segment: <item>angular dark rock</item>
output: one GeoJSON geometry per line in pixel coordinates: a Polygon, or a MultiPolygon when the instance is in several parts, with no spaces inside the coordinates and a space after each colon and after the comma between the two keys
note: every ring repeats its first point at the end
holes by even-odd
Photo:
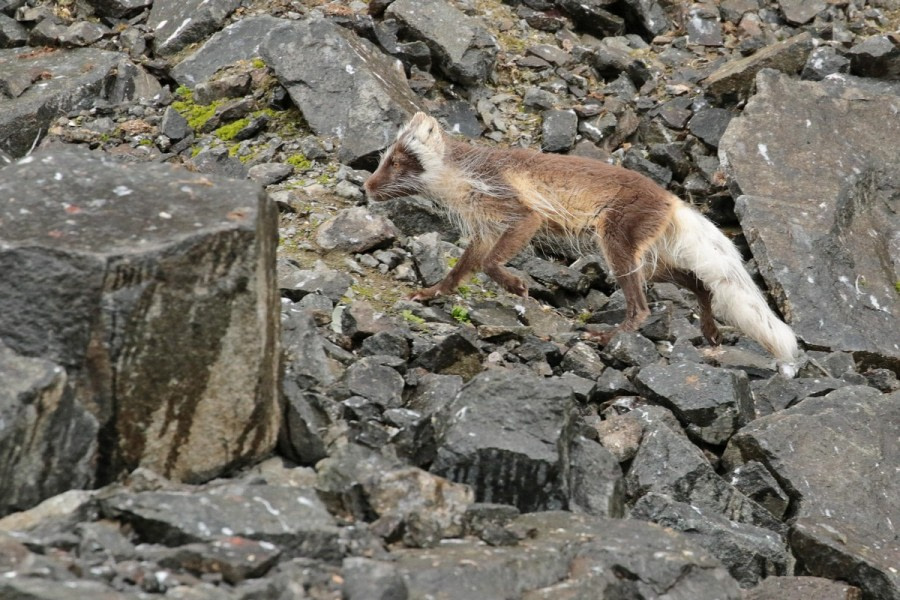
{"type": "Polygon", "coordinates": [[[774,377],[768,380],[751,382],[755,416],[760,417],[772,414],[794,405],[798,402],[811,396],[822,396],[829,392],[850,385],[846,382],[838,379],[828,378],[807,378],[789,379],[782,377],[774,377]]]}
{"type": "Polygon", "coordinates": [[[160,126],[160,133],[168,137],[173,141],[177,141],[186,138],[192,131],[185,118],[173,108],[167,107],[164,113],[160,126]]]}
{"type": "Polygon", "coordinates": [[[716,70],[703,80],[703,84],[709,93],[715,96],[747,96],[752,88],[757,73],[764,69],[773,69],[788,74],[794,74],[802,69],[813,46],[813,39],[807,31],[766,47],[750,56],[730,61],[716,70]]]}
{"type": "Polygon", "coordinates": [[[491,74],[499,47],[495,39],[477,20],[467,16],[442,0],[396,0],[386,9],[385,16],[397,19],[413,37],[426,43],[437,58],[441,70],[453,81],[470,85],[484,82],[491,74]]]}
{"type": "Polygon", "coordinates": [[[341,570],[343,579],[342,596],[345,600],[407,600],[409,596],[406,586],[393,563],[355,556],[344,559],[341,570]]]}
{"type": "Polygon", "coordinates": [[[900,577],[896,565],[900,563],[900,550],[893,535],[886,535],[879,539],[872,539],[868,532],[855,529],[839,519],[835,520],[822,517],[810,517],[797,519],[790,535],[791,548],[797,558],[798,568],[812,575],[845,581],[860,588],[863,598],[877,600],[891,600],[900,596],[900,577]]]}
{"type": "Polygon", "coordinates": [[[558,5],[571,15],[577,27],[602,36],[610,36],[621,35],[625,30],[625,20],[621,17],[604,8],[613,3],[609,0],[558,0],[558,5]]]}
{"type": "Polygon", "coordinates": [[[422,551],[398,550],[396,566],[406,583],[411,599],[439,595],[450,600],[515,597],[549,600],[563,598],[648,598],[667,597],[676,600],[738,600],[741,596],[737,584],[714,558],[679,533],[651,524],[630,520],[607,519],[563,512],[545,512],[521,515],[508,526],[522,538],[518,545],[489,547],[469,541],[422,551]],[[446,587],[446,581],[454,581],[453,588],[446,587]]]}
{"type": "Polygon", "coordinates": [[[223,0],[215,2],[204,0],[154,0],[146,26],[154,32],[153,49],[158,56],[168,56],[176,53],[190,44],[201,40],[221,28],[225,20],[240,4],[240,0],[223,0]]]}
{"type": "Polygon", "coordinates": [[[747,496],[768,510],[776,517],[783,518],[789,506],[790,499],[775,478],[760,462],[750,461],[736,467],[726,475],[730,483],[747,496]]]}
{"type": "Polygon", "coordinates": [[[350,392],[368,399],[380,406],[387,408],[396,408],[401,405],[404,382],[403,378],[395,369],[378,364],[373,358],[363,358],[351,365],[345,373],[345,381],[350,392]]]}
{"type": "Polygon", "coordinates": [[[802,25],[812,20],[818,14],[825,10],[829,6],[825,0],[783,0],[779,5],[782,13],[788,22],[795,25],[802,25]]]}
{"type": "Polygon", "coordinates": [[[28,30],[15,20],[9,17],[4,14],[0,13],[0,49],[5,48],[11,48],[23,46],[28,42],[28,30]]]}
{"type": "Polygon", "coordinates": [[[647,493],[654,492],[668,496],[676,501],[695,505],[723,515],[727,520],[762,527],[783,534],[785,526],[767,510],[750,499],[729,484],[717,474],[700,449],[694,445],[682,434],[669,427],[659,416],[648,413],[642,417],[644,432],[640,447],[626,475],[626,487],[629,499],[635,501],[647,493]]]}
{"type": "Polygon", "coordinates": [[[296,301],[301,299],[310,294],[318,294],[324,296],[333,302],[339,302],[353,283],[352,277],[345,272],[329,269],[322,264],[322,268],[309,270],[292,267],[288,269],[280,268],[278,285],[283,295],[296,301]]]}
{"type": "Polygon", "coordinates": [[[279,434],[278,449],[282,455],[300,465],[314,465],[328,455],[329,427],[333,426],[334,401],[327,397],[312,391],[305,391],[292,381],[286,380],[284,386],[283,425],[279,434]]]}
{"type": "Polygon", "coordinates": [[[482,362],[483,358],[481,351],[467,336],[460,333],[453,333],[440,341],[435,345],[418,356],[413,362],[413,366],[424,368],[433,373],[448,375],[460,375],[467,381],[475,376],[483,370],[482,362]]]}
{"type": "Polygon", "coordinates": [[[339,543],[339,528],[313,490],[283,486],[232,484],[192,494],[181,492],[148,492],[116,494],[102,500],[101,509],[106,516],[131,524],[139,538],[146,542],[175,546],[199,542],[214,542],[223,537],[238,536],[273,544],[278,547],[288,556],[303,556],[329,560],[339,559],[342,553],[339,543]]]}
{"type": "Polygon", "coordinates": [[[97,461],[99,483],[143,465],[176,480],[203,480],[253,460],[272,450],[280,421],[278,406],[279,328],[274,277],[276,230],[276,210],[257,186],[202,176],[165,165],[132,166],[81,150],[39,152],[0,172],[0,214],[4,224],[0,269],[0,338],[19,354],[44,357],[66,368],[70,387],[98,421],[106,441],[87,460],[97,461]],[[210,427],[222,436],[216,444],[209,444],[210,427]]]}
{"type": "Polygon", "coordinates": [[[654,0],[623,0],[623,4],[629,8],[632,14],[637,15],[638,19],[645,29],[652,35],[659,35],[672,28],[672,25],[663,7],[666,6],[664,2],[658,2],[654,0]]]}
{"type": "Polygon", "coordinates": [[[568,150],[573,146],[577,134],[578,118],[574,111],[568,110],[549,110],[542,113],[542,125],[541,129],[542,135],[541,149],[546,152],[560,152],[568,150]]]}
{"type": "Polygon", "coordinates": [[[229,25],[209,38],[205,43],[174,66],[171,71],[172,77],[180,84],[193,88],[211,78],[220,68],[242,60],[248,61],[260,55],[260,48],[268,33],[282,26],[288,25],[290,21],[263,15],[244,18],[229,25]]]}
{"type": "Polygon", "coordinates": [[[117,53],[87,48],[71,50],[51,50],[47,52],[22,52],[16,49],[0,50],[0,147],[15,157],[23,156],[48,129],[52,122],[60,113],[91,107],[97,98],[104,96],[104,87],[124,55],[117,53]],[[34,80],[34,73],[53,73],[51,78],[34,80]],[[13,87],[17,91],[9,93],[13,87]]]}
{"type": "Polygon", "coordinates": [[[604,361],[614,365],[637,366],[643,367],[654,364],[661,359],[654,343],[637,332],[620,332],[615,334],[601,352],[604,361]]]}
{"type": "Polygon", "coordinates": [[[560,363],[560,368],[567,373],[571,373],[588,379],[595,380],[603,374],[606,369],[606,366],[595,349],[590,345],[584,342],[577,342],[565,352],[560,363]]]}
{"type": "Polygon", "coordinates": [[[717,147],[722,136],[727,128],[728,124],[735,115],[731,111],[724,109],[712,107],[707,107],[697,111],[690,120],[687,125],[690,132],[712,147],[717,147]]]}
{"type": "Polygon", "coordinates": [[[95,417],[78,401],[67,387],[67,375],[65,369],[46,360],[19,355],[0,342],[0,381],[6,382],[0,390],[0,465],[0,477],[5,483],[0,490],[0,516],[34,506],[46,498],[75,487],[86,488],[93,484],[96,476],[94,462],[97,452],[98,423],[95,417]]]}
{"type": "Polygon", "coordinates": [[[900,88],[845,77],[818,82],[800,82],[767,70],[757,78],[758,93],[749,101],[741,117],[733,119],[720,143],[720,152],[734,188],[747,196],[738,197],[735,207],[761,273],[796,333],[808,344],[834,350],[874,352],[889,357],[900,358],[900,338],[892,316],[900,311],[900,300],[894,288],[896,278],[886,273],[884,264],[896,272],[898,255],[892,248],[894,233],[900,229],[900,215],[887,208],[900,186],[893,168],[900,159],[895,145],[889,142],[900,135],[900,125],[890,107],[900,99],[900,88]],[[841,145],[834,145],[835,123],[853,123],[853,127],[841,134],[841,145]],[[804,119],[772,119],[786,109],[807,115],[804,119]],[[847,102],[848,94],[861,101],[847,102]],[[834,168],[835,161],[842,161],[839,170],[834,168]],[[879,257],[892,257],[885,264],[879,257]]]}
{"type": "Polygon", "coordinates": [[[153,0],[87,0],[87,3],[93,7],[97,13],[105,17],[121,18],[137,12],[153,3],[153,0]]]}
{"type": "Polygon", "coordinates": [[[622,518],[625,513],[624,480],[622,471],[618,460],[608,449],[594,441],[578,435],[573,439],[569,452],[568,463],[565,474],[568,491],[568,507],[572,512],[604,517],[622,518]]]}
{"type": "Polygon", "coordinates": [[[194,543],[171,548],[160,547],[143,548],[141,552],[142,558],[152,560],[161,567],[192,573],[198,576],[206,574],[220,574],[225,582],[234,585],[249,578],[257,578],[262,576],[273,567],[281,556],[281,552],[274,544],[264,541],[257,541],[238,536],[226,536],[208,543],[194,543]]]}
{"type": "Polygon", "coordinates": [[[571,388],[563,383],[511,371],[491,370],[477,376],[463,388],[446,410],[448,416],[438,433],[438,451],[431,470],[450,479],[471,485],[478,501],[512,504],[525,511],[564,507],[566,503],[563,471],[572,432],[571,418],[574,407],[571,388]]]}
{"type": "Polygon", "coordinates": [[[689,433],[706,443],[716,445],[723,444],[740,428],[753,418],[753,406],[749,383],[745,374],[740,371],[713,368],[693,363],[682,363],[674,365],[650,365],[642,369],[635,379],[636,385],[652,399],[672,410],[689,433]]]}
{"type": "Polygon", "coordinates": [[[20,577],[14,576],[0,580],[0,597],[15,599],[21,598],[31,600],[52,600],[58,598],[64,598],[74,600],[127,600],[132,597],[117,591],[112,588],[95,581],[56,581],[35,577],[20,577]]]}
{"type": "Polygon", "coordinates": [[[801,73],[802,79],[806,80],[819,81],[830,75],[838,73],[848,73],[850,70],[850,60],[841,54],[832,46],[819,46],[812,51],[809,55],[801,73]]]}
{"type": "Polygon", "coordinates": [[[350,253],[359,253],[388,245],[397,235],[396,228],[386,218],[371,214],[365,207],[354,207],[340,211],[334,217],[319,226],[316,237],[317,244],[327,250],[338,250],[350,253]]]}
{"type": "Polygon", "coordinates": [[[856,75],[896,81],[900,80],[900,42],[890,36],[882,35],[868,38],[850,48],[847,52],[851,65],[851,72],[856,75]]]}
{"type": "Polygon", "coordinates": [[[375,154],[390,144],[399,126],[418,110],[423,110],[419,100],[410,89],[399,63],[383,54],[372,44],[349,31],[324,19],[312,18],[273,29],[260,47],[260,55],[272,69],[316,134],[327,137],[334,136],[340,140],[339,161],[354,166],[365,157],[371,167],[376,161],[375,154]],[[324,43],[331,50],[327,53],[321,52],[324,43]]]}
{"type": "Polygon", "coordinates": [[[724,455],[726,465],[732,468],[752,460],[762,463],[777,479],[791,499],[791,512],[797,517],[825,517],[872,534],[873,544],[885,533],[878,523],[900,522],[900,480],[889,466],[900,462],[900,447],[886,440],[895,438],[897,420],[900,416],[900,392],[885,396],[873,388],[853,386],[837,390],[823,397],[811,397],[783,411],[753,421],[732,438],[724,455]],[[834,469],[834,461],[854,465],[850,470],[834,469]]]}
{"type": "Polygon", "coordinates": [[[688,43],[703,46],[723,46],[722,28],[718,8],[714,3],[698,4],[691,5],[688,11],[685,27],[688,37],[688,43]]]}
{"type": "Polygon", "coordinates": [[[681,502],[677,502],[666,496],[651,493],[642,497],[631,510],[630,517],[650,521],[686,534],[694,542],[722,561],[732,576],[744,587],[751,587],[767,577],[787,574],[794,564],[784,540],[769,530],[745,524],[732,522],[709,510],[681,502]]]}
{"type": "Polygon", "coordinates": [[[600,444],[609,451],[620,463],[630,460],[637,453],[643,433],[643,428],[639,419],[627,413],[622,415],[616,415],[592,424],[597,433],[600,444]]]}

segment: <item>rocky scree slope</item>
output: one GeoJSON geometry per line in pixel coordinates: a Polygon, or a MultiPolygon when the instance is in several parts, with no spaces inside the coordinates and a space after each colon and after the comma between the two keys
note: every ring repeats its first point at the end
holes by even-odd
{"type": "Polygon", "coordinates": [[[894,0],[835,2],[731,0],[718,3],[541,0],[407,1],[0,0],[0,381],[0,423],[0,598],[73,598],[878,598],[900,598],[898,454],[898,300],[900,85],[900,7],[894,0]],[[592,251],[570,256],[540,246],[512,262],[530,285],[531,299],[509,297],[481,275],[429,306],[403,300],[408,292],[441,279],[466,244],[436,205],[417,196],[369,205],[360,186],[399,126],[416,110],[428,110],[456,133],[482,142],[586,155],[636,168],[695,204],[738,239],[773,303],[796,329],[810,359],[796,380],[777,377],[770,356],[729,329],[719,349],[703,345],[692,297],[669,285],[650,285],[653,315],[639,333],[619,334],[605,349],[579,339],[584,328],[602,329],[620,321],[625,304],[592,251]]]}

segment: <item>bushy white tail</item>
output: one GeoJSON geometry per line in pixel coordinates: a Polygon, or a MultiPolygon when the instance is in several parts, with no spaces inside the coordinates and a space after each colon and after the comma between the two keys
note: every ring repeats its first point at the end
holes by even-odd
{"type": "Polygon", "coordinates": [[[790,327],[780,320],[769,307],[764,297],[744,267],[739,253],[735,247],[716,226],[691,207],[679,200],[673,219],[673,224],[655,249],[661,262],[695,274],[712,293],[712,309],[715,316],[736,327],[763,346],[781,362],[789,364],[796,362],[798,354],[796,337],[790,327]]]}

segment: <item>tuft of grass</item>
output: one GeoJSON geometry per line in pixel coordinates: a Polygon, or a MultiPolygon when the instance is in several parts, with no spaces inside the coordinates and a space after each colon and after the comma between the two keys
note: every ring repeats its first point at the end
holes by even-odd
{"type": "Polygon", "coordinates": [[[402,318],[406,321],[415,325],[423,325],[427,322],[423,318],[413,314],[411,310],[405,309],[400,312],[402,318]]]}
{"type": "Polygon", "coordinates": [[[312,164],[310,160],[301,153],[300,153],[289,156],[285,161],[286,163],[294,167],[295,171],[305,171],[311,168],[312,164]]]}
{"type": "Polygon", "coordinates": [[[900,293],[900,281],[898,281],[894,283],[895,290],[899,295],[900,293]]]}
{"type": "Polygon", "coordinates": [[[230,141],[244,128],[251,122],[248,118],[243,118],[217,128],[214,132],[214,135],[223,141],[230,141]]]}
{"type": "Polygon", "coordinates": [[[461,323],[471,323],[468,311],[464,306],[458,305],[454,305],[451,309],[450,315],[457,321],[461,323]]]}
{"type": "Polygon", "coordinates": [[[258,69],[266,67],[266,63],[260,58],[258,57],[253,59],[251,63],[253,67],[258,69]]]}

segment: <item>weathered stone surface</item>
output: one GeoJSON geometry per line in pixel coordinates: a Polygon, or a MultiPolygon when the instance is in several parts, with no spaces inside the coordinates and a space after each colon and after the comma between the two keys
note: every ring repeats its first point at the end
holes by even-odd
{"type": "Polygon", "coordinates": [[[389,219],[404,235],[413,236],[437,232],[443,241],[452,241],[459,238],[459,230],[449,221],[445,210],[435,205],[434,201],[415,196],[394,199],[369,205],[369,209],[375,214],[379,214],[389,219]]]}
{"type": "Polygon", "coordinates": [[[783,539],[778,535],[767,529],[730,521],[719,514],[682,502],[677,502],[666,496],[651,493],[642,497],[631,510],[631,517],[650,521],[686,534],[694,542],[722,561],[732,576],[744,587],[749,587],[772,575],[783,575],[790,572],[793,561],[783,539]]]}
{"type": "Polygon", "coordinates": [[[625,22],[623,18],[604,8],[613,3],[609,0],[559,0],[558,4],[573,17],[577,27],[602,36],[610,36],[621,35],[625,29],[625,22]]]}
{"type": "Polygon", "coordinates": [[[0,48],[10,48],[22,46],[26,44],[28,40],[28,32],[23,26],[13,19],[4,14],[0,13],[0,48]]]}
{"type": "Polygon", "coordinates": [[[741,597],[737,584],[714,558],[679,533],[650,524],[627,520],[606,519],[561,512],[544,512],[522,515],[508,526],[522,537],[516,546],[487,547],[467,541],[423,551],[398,550],[396,566],[407,586],[410,598],[439,597],[448,600],[469,600],[479,598],[521,597],[530,600],[542,599],[615,597],[644,598],[670,598],[674,600],[736,600],[741,597]],[[445,586],[449,579],[454,586],[445,586]]]}
{"type": "Polygon", "coordinates": [[[730,61],[709,75],[703,82],[708,92],[716,96],[745,96],[749,94],[757,74],[764,69],[773,69],[788,74],[794,74],[801,70],[813,46],[812,38],[809,33],[805,32],[766,47],[750,56],[730,61]]]}
{"type": "MultiPolygon", "coordinates": [[[[824,517],[799,518],[791,531],[790,539],[791,547],[797,559],[799,568],[812,575],[845,581],[858,587],[862,592],[862,598],[877,600],[889,600],[900,597],[900,575],[896,566],[900,563],[900,548],[894,535],[885,534],[876,539],[872,538],[869,532],[850,526],[842,519],[831,519],[824,517]]],[[[884,524],[880,521],[873,524],[877,527],[884,524]]]]}
{"type": "Polygon", "coordinates": [[[337,250],[353,253],[360,253],[387,245],[396,237],[397,233],[396,229],[390,221],[383,217],[371,213],[364,207],[353,207],[339,212],[336,216],[322,224],[318,230],[316,238],[317,244],[327,250],[337,250]]]}
{"type": "Polygon", "coordinates": [[[843,582],[809,576],[797,577],[786,576],[782,577],[769,577],[751,590],[744,591],[744,600],[809,600],[813,598],[817,600],[862,600],[862,595],[860,589],[843,582]]]}
{"type": "Polygon", "coordinates": [[[779,5],[784,16],[787,21],[795,25],[801,25],[810,21],[819,13],[825,10],[828,5],[825,0],[783,0],[779,5]]]}
{"type": "Polygon", "coordinates": [[[629,498],[634,501],[647,493],[654,492],[668,496],[676,501],[695,505],[723,515],[727,520],[763,527],[781,533],[785,528],[772,514],[737,490],[718,475],[699,448],[690,443],[684,434],[674,431],[660,416],[645,412],[641,417],[644,425],[644,434],[640,446],[626,475],[626,487],[629,498]]]}
{"type": "Polygon", "coordinates": [[[345,163],[354,164],[364,157],[371,157],[391,143],[399,126],[415,112],[422,109],[419,101],[409,88],[400,63],[387,57],[366,40],[361,39],[348,30],[323,19],[312,18],[272,30],[260,48],[260,53],[276,75],[317,135],[337,137],[340,141],[339,159],[345,163]],[[329,52],[322,52],[323,46],[329,47],[329,52]]]}
{"type": "Polygon", "coordinates": [[[603,446],[582,436],[578,436],[573,439],[569,452],[569,459],[565,476],[568,488],[568,505],[572,512],[604,517],[624,517],[624,480],[622,471],[615,456],[603,446]]]}
{"type": "Polygon", "coordinates": [[[127,600],[135,597],[130,594],[124,594],[98,582],[92,581],[56,581],[34,577],[21,577],[14,576],[0,579],[0,596],[14,600],[51,600],[55,598],[63,598],[74,600],[127,600]]]}
{"type": "Polygon", "coordinates": [[[774,377],[768,380],[751,382],[755,416],[760,417],[772,414],[789,407],[810,396],[820,396],[851,384],[839,379],[827,378],[807,378],[789,379],[782,377],[774,377]]]}
{"type": "Polygon", "coordinates": [[[883,35],[881,36],[873,36],[850,48],[847,52],[851,65],[851,72],[856,75],[896,81],[900,80],[900,42],[890,36],[883,35]]]}
{"type": "Polygon", "coordinates": [[[751,460],[759,461],[776,477],[791,498],[792,513],[799,517],[828,517],[877,536],[885,532],[880,524],[900,521],[900,482],[893,467],[900,462],[900,447],[896,443],[896,424],[900,415],[900,392],[885,396],[873,388],[853,386],[837,390],[823,397],[811,397],[786,410],[753,421],[732,438],[723,458],[732,467],[751,460]],[[834,469],[835,461],[853,466],[847,469],[834,469]]]}
{"type": "Polygon", "coordinates": [[[479,375],[465,386],[446,410],[448,417],[439,430],[437,455],[431,470],[452,480],[472,485],[477,501],[513,504],[524,511],[564,507],[566,503],[562,475],[566,452],[572,435],[571,414],[574,407],[571,388],[563,383],[520,373],[492,370],[479,375]]]}
{"type": "Polygon", "coordinates": [[[722,136],[726,130],[729,122],[734,117],[734,113],[725,109],[710,107],[697,110],[688,123],[688,128],[691,133],[699,138],[710,146],[717,147],[722,136]]]}
{"type": "Polygon", "coordinates": [[[739,465],[729,472],[726,477],[733,486],[768,510],[775,516],[783,518],[789,506],[790,499],[772,474],[760,463],[756,461],[751,461],[746,463],[739,465]]]}
{"type": "Polygon", "coordinates": [[[643,433],[643,428],[639,420],[632,415],[626,414],[616,415],[594,424],[600,444],[610,451],[619,462],[624,462],[631,459],[637,452],[643,433]]]}
{"type": "Polygon", "coordinates": [[[541,149],[546,152],[562,152],[568,150],[573,146],[577,133],[578,119],[573,110],[547,110],[542,115],[542,136],[541,149]]]}
{"type": "Polygon", "coordinates": [[[77,401],[67,383],[66,371],[60,366],[39,358],[27,358],[12,351],[0,341],[0,379],[4,384],[0,389],[0,479],[5,483],[0,489],[0,516],[34,506],[44,499],[74,487],[88,487],[94,483],[95,473],[93,460],[96,456],[98,424],[94,416],[77,401]]]}
{"type": "Polygon", "coordinates": [[[748,103],[741,117],[733,119],[720,144],[720,154],[736,190],[747,195],[737,198],[736,210],[762,274],[797,334],[808,344],[838,350],[874,352],[900,358],[900,334],[893,315],[900,314],[900,300],[894,288],[900,268],[900,214],[890,208],[900,187],[894,166],[900,159],[894,139],[900,138],[900,122],[894,116],[900,105],[900,88],[846,78],[815,82],[799,82],[767,70],[756,79],[759,91],[748,103]],[[795,117],[779,119],[788,110],[795,117]],[[838,124],[852,122],[850,129],[838,124]]]}
{"type": "Polygon", "coordinates": [[[302,269],[296,267],[283,269],[279,266],[279,287],[283,295],[296,301],[301,299],[310,294],[316,294],[324,296],[332,302],[338,302],[347,292],[353,282],[353,278],[348,273],[330,269],[323,264],[312,270],[302,269]]]}
{"type": "Polygon", "coordinates": [[[806,80],[819,81],[830,75],[838,73],[848,73],[850,70],[850,60],[837,52],[832,46],[819,46],[812,51],[809,55],[802,71],[801,77],[806,80]]]}
{"type": "Polygon", "coordinates": [[[280,27],[289,25],[290,21],[263,15],[245,18],[229,25],[209,38],[202,46],[175,65],[171,72],[173,78],[180,84],[194,87],[212,77],[219,68],[243,60],[250,60],[260,55],[260,48],[268,33],[280,27]]]}
{"type": "Polygon", "coordinates": [[[278,327],[274,272],[276,217],[273,206],[255,185],[213,179],[163,165],[132,166],[81,151],[40,152],[2,171],[0,186],[0,218],[4,223],[0,268],[0,338],[19,354],[44,357],[66,368],[75,401],[88,409],[109,438],[89,460],[97,461],[100,482],[140,466],[148,466],[173,479],[200,481],[270,452],[278,429],[278,327]],[[210,444],[210,432],[216,432],[217,443],[210,444]]]}
{"type": "Polygon", "coordinates": [[[416,358],[413,364],[424,368],[434,373],[449,375],[460,375],[467,381],[474,377],[483,370],[482,363],[484,357],[476,345],[466,336],[459,333],[453,333],[442,340],[416,358]]]}
{"type": "Polygon", "coordinates": [[[402,377],[395,369],[379,364],[372,358],[363,358],[349,367],[345,374],[345,382],[350,392],[368,399],[382,407],[389,408],[396,408],[400,406],[404,387],[404,381],[402,377]]]}
{"type": "Polygon", "coordinates": [[[713,368],[693,363],[683,363],[674,365],[651,365],[642,369],[634,380],[647,395],[673,411],[690,434],[709,444],[724,444],[736,430],[751,420],[753,416],[753,408],[749,385],[746,375],[740,371],[713,368]]]}
{"type": "Polygon", "coordinates": [[[40,134],[45,133],[54,119],[61,113],[71,110],[90,107],[98,97],[102,97],[106,80],[110,77],[123,55],[116,53],[87,48],[66,51],[52,50],[45,52],[24,52],[14,49],[0,50],[0,141],[0,146],[14,156],[22,156],[31,148],[40,134]],[[53,77],[35,80],[34,73],[50,73],[53,77]]]}
{"type": "Polygon", "coordinates": [[[704,4],[699,3],[693,5],[689,8],[685,25],[689,43],[704,46],[723,46],[722,27],[718,9],[715,4],[708,3],[704,4]]]}
{"type": "Polygon", "coordinates": [[[452,80],[465,84],[475,84],[483,82],[490,76],[499,48],[495,39],[477,20],[467,16],[443,0],[395,0],[384,14],[401,22],[413,37],[426,43],[437,58],[441,70],[452,80]]]}
{"type": "Polygon", "coordinates": [[[234,585],[249,578],[261,577],[275,565],[281,555],[281,551],[274,544],[264,541],[257,541],[238,536],[226,536],[208,543],[195,543],[182,545],[174,548],[156,547],[145,547],[141,549],[141,558],[152,560],[161,567],[194,574],[198,576],[209,575],[220,575],[225,582],[234,585]]]}
{"type": "Polygon", "coordinates": [[[237,536],[275,544],[288,556],[307,556],[334,560],[341,556],[338,540],[339,528],[313,490],[283,486],[230,484],[207,491],[193,493],[157,491],[115,494],[101,501],[101,511],[108,517],[130,524],[143,541],[173,546],[201,542],[213,542],[224,537],[237,536]]]}
{"type": "Polygon", "coordinates": [[[93,7],[97,12],[104,16],[117,18],[122,17],[151,5],[154,0],[88,0],[87,3],[93,7]]]}
{"type": "Polygon", "coordinates": [[[192,43],[199,41],[221,28],[225,20],[240,4],[240,0],[221,0],[214,2],[203,0],[156,0],[153,4],[146,25],[154,32],[153,47],[157,55],[163,56],[172,55],[192,43]]]}

